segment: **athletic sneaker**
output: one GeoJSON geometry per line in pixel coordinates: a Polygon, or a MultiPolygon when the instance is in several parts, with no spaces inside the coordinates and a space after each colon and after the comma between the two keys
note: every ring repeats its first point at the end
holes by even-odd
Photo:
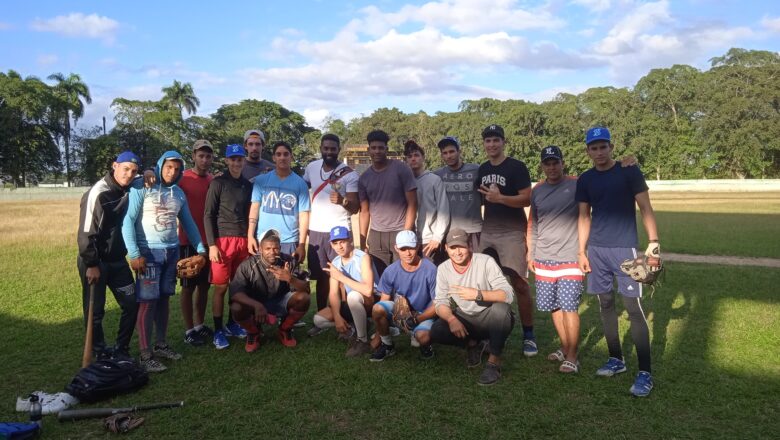
{"type": "Polygon", "coordinates": [[[427,345],[429,346],[420,346],[419,348],[420,352],[420,356],[422,360],[429,360],[433,358],[434,356],[434,351],[431,345],[427,345]]]}
{"type": "Polygon", "coordinates": [[[372,355],[370,358],[370,362],[381,362],[386,358],[392,356],[396,353],[394,345],[390,345],[382,343],[380,345],[372,355]]]}
{"type": "Polygon", "coordinates": [[[294,347],[297,345],[297,341],[294,337],[291,329],[286,331],[281,329],[281,328],[277,330],[277,336],[280,341],[284,346],[289,347],[294,347]]]}
{"type": "Polygon", "coordinates": [[[248,353],[252,353],[258,350],[260,346],[260,333],[256,334],[247,334],[245,345],[245,351],[248,353]]]}
{"type": "Polygon", "coordinates": [[[600,368],[596,372],[596,376],[610,377],[627,371],[624,361],[613,357],[610,357],[606,363],[600,368]]]}
{"type": "Polygon", "coordinates": [[[486,386],[495,384],[500,379],[501,375],[501,371],[499,366],[488,361],[480,376],[478,380],[478,384],[481,385],[486,386]]]}
{"type": "Polygon", "coordinates": [[[194,346],[204,346],[205,342],[204,338],[200,335],[198,331],[194,330],[186,331],[184,337],[184,342],[189,345],[194,346]]]}
{"type": "Polygon", "coordinates": [[[230,344],[226,336],[226,332],[223,328],[214,332],[213,341],[214,346],[218,349],[223,349],[228,348],[230,344]]]}
{"type": "Polygon", "coordinates": [[[307,334],[309,337],[313,337],[321,334],[327,331],[328,331],[329,328],[324,328],[318,327],[315,325],[313,325],[312,328],[307,331],[307,334]]]}
{"type": "Polygon", "coordinates": [[[400,330],[398,327],[394,326],[390,326],[389,329],[389,335],[392,337],[396,337],[400,335],[400,330]]]}
{"type": "Polygon", "coordinates": [[[180,360],[182,357],[182,355],[176,352],[167,344],[156,344],[153,348],[153,354],[159,357],[172,360],[180,360]]]}
{"type": "Polygon", "coordinates": [[[476,367],[480,365],[482,361],[482,357],[485,352],[487,348],[487,343],[484,341],[480,341],[472,347],[467,347],[467,367],[472,368],[476,367]]]}
{"type": "Polygon", "coordinates": [[[153,373],[162,372],[168,369],[166,366],[153,358],[151,354],[145,353],[147,354],[142,353],[139,360],[142,367],[149,373],[153,373]]]}
{"type": "Polygon", "coordinates": [[[524,356],[528,357],[532,357],[538,355],[538,349],[536,343],[533,339],[524,339],[523,344],[523,352],[524,356]]]}
{"type": "Polygon", "coordinates": [[[355,333],[354,327],[350,327],[348,331],[345,333],[339,333],[337,338],[341,341],[350,343],[351,344],[354,339],[355,333]]]}
{"type": "Polygon", "coordinates": [[[130,355],[128,347],[116,347],[112,349],[112,353],[111,358],[117,360],[133,360],[133,357],[130,355]]]}
{"type": "Polygon", "coordinates": [[[371,353],[372,349],[370,344],[366,341],[362,341],[355,339],[351,344],[348,349],[346,353],[346,357],[358,357],[366,354],[371,353]]]}
{"type": "Polygon", "coordinates": [[[654,386],[651,374],[645,371],[639,371],[634,383],[630,389],[631,394],[637,397],[645,397],[649,395],[654,386]]]}
{"type": "Polygon", "coordinates": [[[238,323],[232,322],[227,324],[225,328],[225,336],[230,336],[242,339],[246,337],[247,333],[238,323]]]}
{"type": "Polygon", "coordinates": [[[305,321],[299,320],[292,326],[295,328],[299,328],[304,327],[307,325],[305,321]]]}
{"type": "Polygon", "coordinates": [[[203,325],[200,329],[196,330],[197,334],[201,337],[204,342],[209,340],[213,338],[214,331],[210,328],[207,326],[203,325]]]}

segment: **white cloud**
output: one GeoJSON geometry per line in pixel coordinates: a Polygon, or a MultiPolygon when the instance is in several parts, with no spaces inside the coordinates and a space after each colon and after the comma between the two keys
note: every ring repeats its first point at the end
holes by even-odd
{"type": "Polygon", "coordinates": [[[638,50],[635,46],[638,37],[644,33],[653,29],[660,24],[665,24],[672,21],[669,9],[669,4],[667,0],[663,0],[653,3],[646,3],[639,6],[632,12],[624,17],[611,29],[606,37],[595,45],[594,49],[596,53],[603,55],[617,55],[632,52],[638,50]]]}
{"type": "Polygon", "coordinates": [[[58,62],[59,61],[59,57],[57,55],[53,54],[42,54],[37,57],[36,61],[39,65],[44,66],[49,66],[54,64],[58,62]]]}
{"type": "Polygon", "coordinates": [[[610,8],[612,2],[609,0],[572,0],[571,4],[576,4],[584,7],[590,10],[595,12],[599,12],[604,11],[610,8]]]}
{"type": "Polygon", "coordinates": [[[109,44],[113,43],[120,26],[119,22],[108,17],[98,15],[94,13],[89,15],[81,13],[71,13],[67,15],[62,15],[47,19],[36,18],[31,24],[31,28],[36,31],[43,32],[50,32],[69,37],[78,37],[99,39],[109,44]]]}
{"type": "Polygon", "coordinates": [[[761,21],[762,26],[771,31],[771,32],[780,33],[780,17],[776,17],[772,18],[765,15],[761,21]]]}

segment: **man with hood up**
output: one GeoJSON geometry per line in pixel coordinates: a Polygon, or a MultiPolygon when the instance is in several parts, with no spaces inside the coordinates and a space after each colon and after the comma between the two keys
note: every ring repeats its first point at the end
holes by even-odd
{"type": "Polygon", "coordinates": [[[191,215],[184,192],[177,185],[184,169],[184,161],[181,155],[174,151],[167,151],[160,158],[155,169],[156,184],[150,188],[132,189],[129,195],[128,210],[122,226],[122,235],[131,260],[130,266],[136,273],[136,295],[139,306],[136,327],[139,335],[140,361],[148,372],[160,372],[168,369],[155,358],[180,359],[181,355],[175,352],[166,342],[169,307],[169,297],[175,294],[176,278],[176,264],[179,258],[179,243],[177,231],[177,218],[181,223],[190,242],[204,260],[205,250],[197,226],[191,215]],[[156,344],[150,348],[152,327],[156,327],[156,344]]]}

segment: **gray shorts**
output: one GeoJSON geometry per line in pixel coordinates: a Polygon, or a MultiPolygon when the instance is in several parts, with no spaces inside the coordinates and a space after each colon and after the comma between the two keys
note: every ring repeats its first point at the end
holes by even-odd
{"type": "Polygon", "coordinates": [[[527,253],[526,242],[526,235],[524,231],[515,231],[496,233],[483,231],[480,236],[480,252],[489,255],[494,258],[501,268],[505,275],[516,277],[528,278],[528,271],[526,257],[527,253]]]}
{"type": "Polygon", "coordinates": [[[637,252],[635,248],[609,248],[605,247],[589,246],[587,255],[590,263],[591,271],[587,278],[587,292],[590,294],[602,294],[612,292],[614,280],[617,280],[618,292],[627,297],[636,297],[638,298],[642,296],[642,284],[637,282],[621,271],[620,264],[627,259],[632,259],[637,257],[637,252]]]}

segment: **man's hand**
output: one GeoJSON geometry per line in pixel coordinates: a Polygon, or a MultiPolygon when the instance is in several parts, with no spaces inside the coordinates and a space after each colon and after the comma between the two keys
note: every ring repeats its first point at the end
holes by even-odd
{"type": "Polygon", "coordinates": [[[146,265],[146,259],[143,257],[139,257],[137,258],[131,259],[130,263],[131,269],[139,275],[143,275],[145,273],[146,265]]]}
{"type": "Polygon", "coordinates": [[[209,261],[217,263],[221,263],[222,260],[220,251],[216,245],[213,245],[209,246],[209,261]]]}
{"type": "Polygon", "coordinates": [[[476,301],[477,295],[477,288],[472,288],[461,286],[455,285],[451,286],[450,293],[453,295],[458,295],[461,299],[469,301],[476,301]]]}
{"type": "Polygon", "coordinates": [[[348,332],[350,328],[349,324],[339,315],[340,316],[335,316],[334,319],[335,327],[338,333],[344,334],[348,332]]]}
{"type": "Polygon", "coordinates": [[[645,255],[650,258],[647,260],[651,267],[660,267],[660,261],[661,257],[660,252],[660,245],[658,241],[654,241],[649,243],[645,252],[645,255]],[[657,262],[659,264],[653,264],[657,262]]]}
{"type": "Polygon", "coordinates": [[[639,166],[639,164],[638,160],[635,156],[631,155],[629,155],[624,157],[620,160],[622,168],[633,166],[639,166]]]}
{"type": "Polygon", "coordinates": [[[276,278],[280,281],[289,283],[292,280],[291,269],[289,262],[285,262],[284,267],[275,266],[275,265],[270,266],[267,270],[276,278]]]}
{"type": "Polygon", "coordinates": [[[366,236],[362,235],[360,237],[359,243],[359,247],[363,252],[368,253],[368,249],[366,236]]]}
{"type": "Polygon", "coordinates": [[[425,257],[429,257],[440,248],[440,242],[435,240],[431,240],[429,243],[424,246],[423,250],[423,254],[425,257]]]}
{"type": "Polygon", "coordinates": [[[326,268],[323,268],[323,272],[324,271],[330,274],[330,278],[338,282],[343,282],[345,278],[345,275],[339,270],[334,267],[333,266],[331,262],[328,262],[326,268]]]}
{"type": "Polygon", "coordinates": [[[450,332],[457,337],[463,339],[469,334],[462,322],[453,315],[447,321],[449,326],[450,332]]]}
{"type": "Polygon", "coordinates": [[[268,314],[266,309],[262,303],[258,302],[254,307],[254,317],[255,321],[259,324],[263,324],[266,322],[268,314]]]}
{"type": "Polygon", "coordinates": [[[494,182],[489,187],[485,185],[480,185],[480,188],[478,190],[484,197],[485,195],[485,200],[492,203],[499,203],[502,196],[498,187],[494,182]]]}
{"type": "Polygon", "coordinates": [[[99,281],[101,274],[99,266],[87,267],[85,276],[88,284],[92,285],[97,283],[99,281]]]}
{"type": "Polygon", "coordinates": [[[332,191],[330,195],[330,202],[334,204],[341,205],[343,204],[344,198],[340,193],[336,191],[332,191]]]}
{"type": "Polygon", "coordinates": [[[292,256],[299,262],[303,262],[305,260],[306,256],[306,247],[305,243],[299,243],[297,246],[295,251],[294,251],[292,256]]]}
{"type": "Polygon", "coordinates": [[[589,262],[589,260],[585,252],[580,252],[578,256],[578,262],[580,270],[584,273],[589,273],[591,272],[591,268],[589,262]]]}
{"type": "Polygon", "coordinates": [[[535,270],[534,263],[533,259],[529,257],[528,259],[527,257],[527,267],[529,271],[535,274],[535,270]]]}
{"type": "Polygon", "coordinates": [[[151,170],[145,170],[143,174],[144,186],[146,188],[151,188],[156,182],[156,178],[155,173],[151,170]]]}
{"type": "Polygon", "coordinates": [[[252,255],[257,255],[259,250],[259,246],[257,240],[253,235],[252,237],[248,237],[247,241],[248,247],[248,252],[252,255]]]}

